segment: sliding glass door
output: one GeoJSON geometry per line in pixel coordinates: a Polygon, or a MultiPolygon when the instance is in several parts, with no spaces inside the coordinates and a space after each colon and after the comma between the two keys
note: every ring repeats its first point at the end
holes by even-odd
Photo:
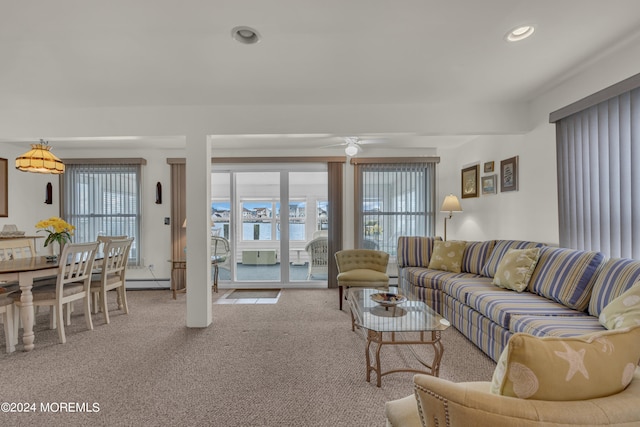
{"type": "Polygon", "coordinates": [[[289,187],[289,252],[290,256],[289,269],[289,277],[291,281],[302,281],[327,280],[328,250],[328,208],[327,173],[323,172],[292,172],[288,173],[289,187]]]}
{"type": "Polygon", "coordinates": [[[238,227],[235,242],[238,249],[235,253],[236,268],[238,281],[254,282],[277,281],[281,280],[279,253],[280,245],[278,233],[280,228],[278,219],[280,208],[280,172],[239,172],[234,174],[235,179],[236,211],[234,216],[237,220],[238,227]]]}
{"type": "Polygon", "coordinates": [[[327,274],[327,178],[326,165],[314,165],[297,166],[252,165],[231,167],[224,171],[213,169],[212,180],[211,216],[212,220],[212,243],[221,242],[229,247],[229,255],[220,266],[220,281],[233,283],[233,287],[273,287],[286,285],[297,286],[326,286],[327,274]],[[313,240],[324,235],[324,246],[318,249],[318,240],[313,240]],[[322,260],[322,249],[326,253],[322,260]]]}

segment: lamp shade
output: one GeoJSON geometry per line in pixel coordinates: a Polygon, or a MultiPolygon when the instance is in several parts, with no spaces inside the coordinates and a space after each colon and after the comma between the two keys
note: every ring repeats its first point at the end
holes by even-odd
{"type": "Polygon", "coordinates": [[[24,154],[16,158],[15,166],[19,171],[49,174],[62,174],[65,170],[65,166],[63,162],[52,153],[50,151],[50,146],[46,145],[42,139],[40,143],[31,145],[32,149],[24,154]]]}
{"type": "Polygon", "coordinates": [[[458,199],[455,195],[451,194],[447,196],[446,196],[444,200],[441,208],[441,212],[461,212],[462,210],[460,203],[458,199]]]}

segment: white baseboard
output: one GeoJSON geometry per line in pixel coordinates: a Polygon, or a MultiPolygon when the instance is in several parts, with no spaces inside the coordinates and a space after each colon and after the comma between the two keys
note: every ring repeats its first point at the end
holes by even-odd
{"type": "Polygon", "coordinates": [[[151,279],[126,279],[126,285],[127,289],[170,289],[170,279],[159,279],[155,280],[151,279]]]}

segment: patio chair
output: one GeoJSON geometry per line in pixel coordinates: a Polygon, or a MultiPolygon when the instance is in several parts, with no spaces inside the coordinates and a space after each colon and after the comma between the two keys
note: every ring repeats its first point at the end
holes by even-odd
{"type": "Polygon", "coordinates": [[[229,241],[223,237],[215,235],[211,237],[211,262],[214,267],[213,288],[214,292],[218,292],[218,282],[219,268],[222,266],[229,267],[231,254],[229,241]]]}
{"type": "Polygon", "coordinates": [[[328,271],[328,238],[324,236],[320,236],[313,239],[306,244],[305,249],[309,256],[309,264],[307,280],[311,279],[313,275],[326,275],[328,271]]]}

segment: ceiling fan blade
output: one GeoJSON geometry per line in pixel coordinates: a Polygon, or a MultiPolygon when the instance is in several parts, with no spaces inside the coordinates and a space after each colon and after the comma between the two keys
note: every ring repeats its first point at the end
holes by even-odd
{"type": "Polygon", "coordinates": [[[338,144],[334,144],[322,146],[319,148],[330,148],[334,147],[343,146],[347,145],[347,143],[336,143],[338,144]]]}
{"type": "Polygon", "coordinates": [[[358,144],[368,145],[369,144],[377,144],[390,142],[388,138],[381,137],[379,138],[366,138],[360,139],[358,140],[358,144]]]}

